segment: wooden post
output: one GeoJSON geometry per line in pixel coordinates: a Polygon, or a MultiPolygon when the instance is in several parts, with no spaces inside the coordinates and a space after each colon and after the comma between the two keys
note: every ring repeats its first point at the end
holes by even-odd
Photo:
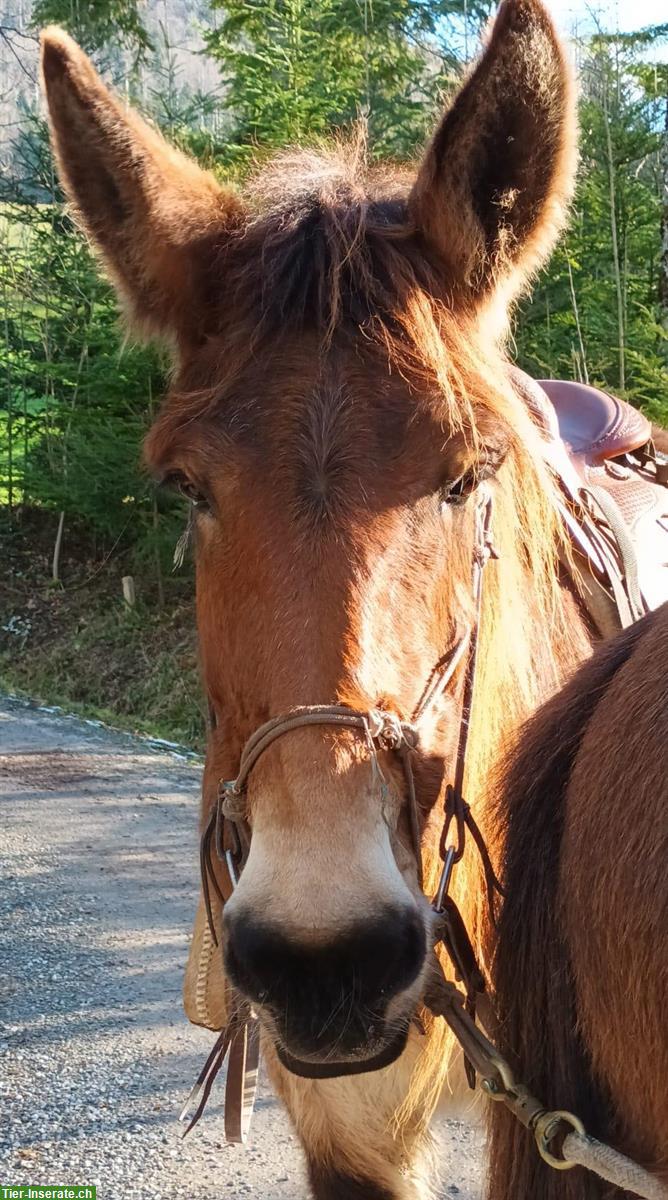
{"type": "Polygon", "coordinates": [[[123,596],[126,603],[129,607],[134,607],[136,600],[136,595],[134,578],[131,576],[124,576],[122,579],[123,596]]]}
{"type": "Polygon", "coordinates": [[[62,544],[65,514],[64,511],[60,511],[59,520],[52,560],[52,581],[58,584],[60,577],[60,559],[62,544]]]}

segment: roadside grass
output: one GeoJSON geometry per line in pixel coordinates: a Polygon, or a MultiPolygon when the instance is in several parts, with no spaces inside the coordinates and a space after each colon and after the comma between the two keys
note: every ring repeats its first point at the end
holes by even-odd
{"type": "Polygon", "coordinates": [[[19,633],[4,633],[0,651],[0,687],[43,703],[58,704],[81,715],[97,718],[129,731],[157,736],[200,751],[204,745],[204,710],[197,668],[194,632],[189,628],[193,616],[181,608],[162,614],[126,610],[120,601],[83,614],[74,612],[64,596],[50,597],[50,610],[58,609],[58,621],[48,620],[50,631],[41,636],[34,608],[27,618],[31,629],[19,624],[19,633]]]}
{"type": "Polygon", "coordinates": [[[46,514],[34,512],[20,535],[0,528],[0,555],[10,569],[0,580],[0,689],[46,704],[56,704],[83,716],[102,720],[125,730],[162,738],[200,752],[205,746],[205,705],[199,677],[192,578],[166,578],[164,603],[160,607],[147,577],[137,576],[138,603],[130,609],[121,598],[120,577],[127,572],[122,555],[102,563],[103,570],[96,576],[99,566],[70,533],[71,557],[63,560],[65,588],[49,583],[50,548],[54,531],[45,522],[46,514]]]}
{"type": "Polygon", "coordinates": [[[5,676],[0,666],[0,693],[32,705],[36,704],[60,709],[63,713],[87,720],[99,721],[106,727],[112,730],[124,732],[134,736],[167,743],[176,749],[202,756],[205,749],[204,736],[194,735],[190,742],[176,736],[177,732],[171,722],[167,722],[163,728],[156,728],[154,722],[143,723],[135,717],[125,717],[116,711],[88,703],[78,703],[72,700],[64,700],[59,690],[52,696],[36,694],[35,690],[27,691],[12,683],[11,676],[5,676]]]}
{"type": "Polygon", "coordinates": [[[47,636],[34,635],[34,616],[26,636],[24,624],[16,634],[5,634],[0,651],[0,687],[43,703],[58,704],[81,715],[97,718],[129,731],[157,736],[200,751],[204,744],[204,711],[197,668],[194,636],[186,626],[186,615],[181,609],[163,614],[128,611],[119,602],[83,616],[55,597],[60,619],[47,636]]]}

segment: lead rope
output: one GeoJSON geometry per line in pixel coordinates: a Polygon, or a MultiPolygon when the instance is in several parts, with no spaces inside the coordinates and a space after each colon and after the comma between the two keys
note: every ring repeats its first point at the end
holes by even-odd
{"type": "Polygon", "coordinates": [[[632,1193],[646,1200],[665,1200],[668,1196],[668,1188],[660,1181],[628,1158],[586,1134],[575,1131],[565,1137],[562,1154],[569,1167],[579,1165],[601,1177],[605,1181],[632,1193]]]}
{"type": "Polygon", "coordinates": [[[579,1118],[566,1110],[550,1110],[521,1083],[516,1080],[508,1063],[466,1010],[466,998],[454,983],[445,979],[436,960],[436,969],[426,993],[424,1003],[434,1015],[445,1019],[463,1050],[465,1056],[480,1075],[480,1086],[490,1100],[503,1103],[533,1135],[540,1155],[549,1166],[558,1170],[566,1170],[581,1165],[619,1188],[632,1192],[645,1200],[668,1200],[668,1188],[657,1178],[619,1152],[589,1136],[579,1118]],[[559,1157],[550,1147],[557,1137],[564,1137],[559,1157]]]}

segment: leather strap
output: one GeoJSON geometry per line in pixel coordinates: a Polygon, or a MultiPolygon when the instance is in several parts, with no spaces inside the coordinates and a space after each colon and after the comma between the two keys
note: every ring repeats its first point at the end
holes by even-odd
{"type": "MultiPolygon", "coordinates": [[[[297,729],[312,726],[331,726],[350,729],[361,734],[368,746],[373,774],[383,788],[388,787],[376,754],[379,750],[399,753],[406,779],[411,837],[420,880],[422,885],[419,816],[413,775],[412,754],[419,748],[419,734],[415,725],[401,720],[396,714],[380,709],[356,710],[344,705],[312,705],[295,708],[263,724],[248,740],[242,752],[238,775],[233,781],[220,781],[217,804],[210,821],[214,820],[216,844],[220,848],[225,827],[231,827],[239,844],[238,854],[226,853],[229,874],[242,871],[250,844],[250,830],[246,818],[245,790],[250,773],[263,753],[280,737],[297,729]]],[[[209,853],[202,855],[203,871],[214,872],[209,853]]],[[[203,839],[210,847],[212,835],[207,825],[203,839]]],[[[460,648],[458,644],[453,651],[453,658],[458,655],[460,648]]],[[[208,892],[208,884],[203,875],[203,886],[208,892]]],[[[449,663],[442,670],[447,674],[449,663]]]]}
{"type": "Polygon", "coordinates": [[[245,1143],[248,1135],[256,1096],[259,1070],[260,1048],[260,1022],[252,1013],[235,1028],[230,1042],[225,1097],[225,1132],[227,1141],[233,1143],[245,1143]]]}
{"type": "Polygon", "coordinates": [[[584,491],[585,495],[591,496],[600,509],[613,537],[615,546],[621,559],[620,572],[624,586],[623,590],[630,614],[630,619],[625,623],[628,625],[640,619],[646,613],[647,609],[640,592],[637,555],[629,529],[619,508],[610,494],[603,488],[590,484],[584,491]]]}
{"type": "Polygon", "coordinates": [[[196,1102],[196,1108],[183,1134],[187,1136],[201,1118],[217,1075],[228,1058],[225,1094],[225,1128],[226,1140],[231,1143],[246,1143],[256,1097],[260,1051],[260,1024],[246,1001],[238,1001],[235,1011],[218,1037],[190,1093],[179,1118],[181,1122],[185,1121],[192,1104],[196,1102]]]}

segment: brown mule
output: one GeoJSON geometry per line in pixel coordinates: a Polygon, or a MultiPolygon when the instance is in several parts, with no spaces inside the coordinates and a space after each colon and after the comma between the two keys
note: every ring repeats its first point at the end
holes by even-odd
{"type": "MultiPolygon", "coordinates": [[[[574,90],[565,54],[540,0],[504,0],[481,58],[440,123],[416,173],[367,169],[361,146],[284,154],[239,193],[200,170],[108,92],[81,51],[58,29],[43,35],[43,76],[59,173],[81,223],[100,252],[136,327],[169,340],[175,350],[172,387],[146,443],[146,460],[157,478],[190,496],[196,529],[197,607],[203,678],[212,711],[201,816],[205,826],[221,780],[236,777],[242,745],[261,724],[300,705],[389,710],[408,722],[443,657],[472,622],[471,567],[482,480],[493,496],[496,559],[487,567],[465,788],[484,829],[486,779],[521,723],[591,649],[587,621],[561,582],[557,493],[534,417],[511,384],[502,344],[510,304],[548,254],[563,223],[573,183],[576,148],[574,90]]],[[[451,1037],[440,1020],[413,1021],[427,978],[433,915],[422,891],[403,773],[389,752],[377,752],[386,787],[371,768],[368,742],[355,729],[297,728],[270,745],[249,776],[244,817],[252,833],[249,858],[223,919],[225,970],[258,1009],[269,1068],[300,1135],[316,1200],[413,1200],[428,1193],[428,1124],[449,1068],[451,1037]],[[314,1065],[388,1063],[382,1070],[335,1078],[301,1079],[278,1060],[314,1065]]],[[[427,894],[435,884],[443,800],[454,760],[463,680],[461,667],[428,714],[413,765],[427,894]]],[[[468,855],[458,869],[457,897],[473,928],[480,929],[478,863],[468,855]]]]}
{"type": "MultiPolygon", "coordinates": [[[[668,1181],[668,801],[668,603],[599,648],[562,691],[529,721],[503,784],[498,809],[507,896],[498,928],[492,975],[499,1018],[498,1045],[520,1077],[548,1107],[576,1112],[591,1135],[608,1143],[668,1181]]],[[[541,1161],[530,1134],[495,1104],[491,1131],[490,1200],[591,1200],[627,1195],[580,1169],[557,1173],[541,1161]]]]}

